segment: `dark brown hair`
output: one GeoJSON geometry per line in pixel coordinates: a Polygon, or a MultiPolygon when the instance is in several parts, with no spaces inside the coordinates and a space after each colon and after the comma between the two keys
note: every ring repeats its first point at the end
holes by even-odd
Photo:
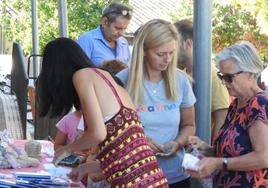
{"type": "Polygon", "coordinates": [[[187,19],[183,19],[183,20],[178,21],[174,23],[175,26],[179,33],[181,37],[181,40],[184,41],[185,41],[190,38],[191,39],[193,39],[193,24],[191,20],[187,19]]]}
{"type": "Polygon", "coordinates": [[[124,69],[128,67],[126,64],[118,60],[108,60],[110,61],[105,61],[101,64],[100,68],[104,69],[111,73],[113,75],[117,74],[119,72],[124,69]]]}

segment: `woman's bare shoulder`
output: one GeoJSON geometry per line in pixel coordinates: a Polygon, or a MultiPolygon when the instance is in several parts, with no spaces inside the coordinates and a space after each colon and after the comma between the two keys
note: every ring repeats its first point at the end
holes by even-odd
{"type": "MultiPolygon", "coordinates": [[[[93,68],[83,68],[75,72],[73,76],[82,75],[88,75],[90,77],[96,77],[97,75],[97,74],[94,70],[93,68]]],[[[99,69],[97,69],[99,73],[100,72],[107,77],[108,77],[109,80],[110,75],[111,74],[107,72],[107,71],[99,69]]]]}
{"type": "Polygon", "coordinates": [[[93,79],[91,78],[94,78],[96,73],[90,68],[83,68],[81,69],[76,71],[73,75],[73,81],[81,81],[85,80],[89,81],[93,79]]]}
{"type": "Polygon", "coordinates": [[[74,73],[75,74],[72,76],[76,77],[74,76],[80,75],[89,74],[90,71],[93,71],[89,68],[83,68],[78,70],[74,73]]]}

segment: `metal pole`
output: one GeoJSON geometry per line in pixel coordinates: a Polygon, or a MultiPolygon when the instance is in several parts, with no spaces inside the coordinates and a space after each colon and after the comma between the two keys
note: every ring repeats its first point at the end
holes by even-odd
{"type": "Polygon", "coordinates": [[[211,38],[212,26],[211,22],[212,0],[195,0],[194,3],[194,46],[193,51],[194,57],[193,76],[195,81],[194,88],[195,93],[197,100],[195,107],[196,109],[196,119],[197,135],[202,139],[208,143],[210,143],[211,133],[211,56],[212,42],[211,38]]]}
{"type": "Polygon", "coordinates": [[[63,37],[68,37],[68,26],[67,9],[67,4],[66,0],[58,0],[58,8],[59,22],[60,36],[63,37]]]}
{"type": "MultiPolygon", "coordinates": [[[[5,50],[4,47],[5,49],[5,43],[4,45],[5,39],[4,35],[5,31],[5,26],[3,22],[2,22],[0,26],[1,27],[0,32],[1,32],[0,39],[0,54],[4,54],[5,50]]],[[[6,6],[3,6],[0,14],[1,14],[2,17],[4,17],[6,13],[6,6]]]]}
{"type": "Polygon", "coordinates": [[[0,54],[4,54],[4,25],[3,22],[0,26],[0,54]]]}
{"type": "Polygon", "coordinates": [[[32,34],[33,52],[33,77],[37,77],[38,76],[37,74],[39,71],[38,57],[34,55],[38,55],[38,50],[39,52],[38,45],[39,44],[38,37],[38,25],[37,8],[37,0],[33,0],[31,1],[32,11],[32,34]]]}

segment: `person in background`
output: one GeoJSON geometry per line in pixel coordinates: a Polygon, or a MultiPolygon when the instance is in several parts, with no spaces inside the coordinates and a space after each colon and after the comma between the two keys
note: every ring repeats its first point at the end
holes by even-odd
{"type": "Polygon", "coordinates": [[[166,177],[167,177],[170,188],[177,187],[190,187],[190,178],[183,170],[181,166],[182,160],[184,156],[184,147],[188,142],[188,136],[195,134],[195,114],[194,110],[195,98],[187,74],[177,68],[177,48],[179,37],[175,27],[169,22],[159,19],[153,19],[141,27],[134,41],[133,51],[129,69],[125,69],[116,75],[124,84],[133,100],[144,128],[145,133],[151,147],[157,156],[158,162],[163,170],[166,177]]]}
{"type": "Polygon", "coordinates": [[[104,69],[111,73],[113,75],[115,75],[122,70],[128,67],[127,65],[122,62],[118,60],[111,60],[109,61],[105,61],[101,64],[100,68],[104,69]]]}
{"type": "Polygon", "coordinates": [[[95,29],[88,32],[84,33],[79,37],[77,41],[79,45],[80,45],[87,55],[98,68],[102,62],[108,60],[112,60],[114,59],[119,60],[128,65],[130,58],[130,52],[128,43],[126,39],[122,36],[126,29],[129,23],[132,16],[132,10],[129,6],[116,2],[114,2],[105,7],[102,13],[101,23],[102,24],[95,29]]]}
{"type": "Polygon", "coordinates": [[[111,187],[164,187],[168,187],[166,178],[158,164],[156,158],[145,137],[141,123],[138,117],[131,99],[126,90],[117,84],[109,72],[96,68],[78,44],[73,40],[66,38],[58,38],[48,43],[45,47],[43,55],[43,65],[36,85],[40,93],[38,100],[40,107],[38,112],[41,117],[47,115],[50,111],[52,116],[62,115],[68,113],[73,106],[81,104],[81,109],[86,125],[84,133],[72,143],[61,147],[55,151],[53,163],[57,164],[64,158],[76,152],[94,147],[98,147],[99,151],[96,158],[99,162],[95,162],[84,170],[79,166],[72,171],[68,176],[74,181],[78,181],[88,173],[92,173],[102,171],[106,179],[111,185],[111,187]]]}
{"type": "Polygon", "coordinates": [[[208,150],[212,150],[216,157],[204,157],[198,164],[198,171],[188,171],[193,176],[199,178],[206,177],[216,171],[213,184],[213,187],[218,188],[236,187],[243,188],[248,187],[252,188],[254,187],[263,188],[268,187],[268,145],[268,141],[268,95],[258,87],[257,80],[263,68],[261,61],[254,46],[249,41],[241,41],[220,52],[216,57],[216,61],[219,67],[218,77],[222,80],[230,95],[235,97],[228,110],[227,116],[223,125],[220,129],[218,135],[215,139],[212,147],[202,141],[197,137],[190,137],[188,142],[203,151],[208,150]]]}
{"type": "MultiPolygon", "coordinates": [[[[65,146],[67,144],[73,143],[75,139],[78,139],[81,134],[83,134],[84,129],[84,125],[80,126],[80,122],[82,117],[82,112],[81,114],[80,110],[76,110],[73,112],[71,112],[67,114],[56,124],[57,130],[54,142],[54,151],[55,151],[61,147],[65,146]]],[[[88,178],[87,176],[83,176],[85,177],[80,181],[86,186],[88,185],[88,178]]],[[[88,154],[89,156],[89,151],[84,151],[82,152],[76,153],[82,156],[87,157],[88,154]]],[[[80,161],[81,164],[87,161],[85,160],[80,161]]]]}
{"type": "MultiPolygon", "coordinates": [[[[229,95],[227,90],[221,82],[217,75],[217,70],[213,62],[211,66],[211,79],[212,83],[211,96],[212,101],[211,102],[211,115],[212,123],[211,140],[216,137],[218,131],[223,124],[225,119],[230,102],[229,95]]],[[[185,70],[192,77],[193,65],[193,24],[189,19],[184,19],[174,23],[179,33],[180,37],[178,53],[178,67],[183,70],[185,70]]]]}
{"type": "Polygon", "coordinates": [[[81,112],[78,110],[75,111],[70,113],[69,113],[62,118],[56,125],[57,129],[57,131],[54,144],[54,150],[56,150],[60,147],[64,146],[64,145],[72,143],[82,132],[82,129],[81,131],[77,128],[79,124],[81,117],[81,112]]]}

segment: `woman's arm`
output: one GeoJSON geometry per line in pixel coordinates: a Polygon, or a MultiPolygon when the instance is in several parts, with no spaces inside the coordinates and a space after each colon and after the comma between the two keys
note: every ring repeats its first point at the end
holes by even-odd
{"type": "Polygon", "coordinates": [[[73,77],[73,81],[74,85],[79,97],[81,105],[84,118],[86,122],[87,128],[79,139],[76,140],[72,143],[60,148],[55,152],[55,156],[53,161],[56,165],[61,160],[66,157],[75,152],[83,150],[96,146],[106,138],[106,129],[104,123],[100,106],[96,95],[92,76],[93,72],[88,69],[83,69],[76,72],[73,77]]]}
{"type": "MultiPolygon", "coordinates": [[[[227,170],[242,171],[249,171],[261,169],[266,168],[268,168],[268,143],[268,135],[268,125],[263,123],[262,121],[257,120],[249,129],[249,135],[251,142],[253,151],[247,154],[241,156],[229,158],[227,158],[228,163],[227,164],[227,170]]],[[[215,158],[211,157],[213,158],[206,158],[202,159],[199,163],[199,171],[197,172],[192,172],[191,170],[190,174],[194,177],[205,177],[209,175],[215,171],[216,170],[222,170],[223,168],[223,158],[215,158]]]]}
{"type": "Polygon", "coordinates": [[[67,136],[65,133],[58,129],[57,130],[57,131],[54,144],[54,150],[56,150],[61,147],[65,145],[66,144],[67,136]]]}
{"type": "Polygon", "coordinates": [[[180,125],[180,129],[178,134],[175,140],[169,142],[163,145],[161,152],[156,154],[164,157],[168,157],[175,154],[178,150],[182,148],[188,144],[188,140],[189,136],[191,136],[195,134],[195,121],[194,123],[195,116],[194,107],[189,107],[185,108],[181,108],[180,110],[181,116],[180,125]]]}
{"type": "Polygon", "coordinates": [[[212,137],[211,141],[213,141],[216,137],[220,128],[221,128],[224,123],[228,110],[228,108],[224,108],[222,109],[218,109],[214,111],[211,113],[212,115],[214,126],[212,130],[211,139],[212,137]]]}
{"type": "Polygon", "coordinates": [[[180,128],[177,138],[175,140],[178,144],[178,149],[179,149],[187,145],[188,144],[188,140],[189,136],[191,136],[195,135],[195,111],[194,107],[189,107],[185,108],[181,108],[180,111],[181,115],[180,128]]]}
{"type": "Polygon", "coordinates": [[[245,155],[239,157],[229,158],[228,159],[228,170],[247,171],[260,169],[264,168],[268,168],[268,125],[263,123],[262,121],[257,120],[249,129],[249,135],[251,142],[253,151],[245,155]]]}
{"type": "Polygon", "coordinates": [[[76,72],[73,77],[73,81],[74,85],[79,97],[83,114],[87,127],[87,128],[79,139],[75,140],[69,147],[72,151],[81,150],[87,149],[93,146],[96,146],[106,138],[106,130],[103,119],[102,112],[98,99],[96,95],[92,74],[95,73],[91,70],[87,69],[83,69],[76,72]]]}
{"type": "Polygon", "coordinates": [[[79,181],[86,175],[88,175],[95,180],[101,181],[99,180],[105,179],[100,167],[100,162],[91,160],[93,161],[82,164],[77,167],[72,169],[72,171],[68,174],[69,178],[73,180],[74,181],[79,181]]]}

